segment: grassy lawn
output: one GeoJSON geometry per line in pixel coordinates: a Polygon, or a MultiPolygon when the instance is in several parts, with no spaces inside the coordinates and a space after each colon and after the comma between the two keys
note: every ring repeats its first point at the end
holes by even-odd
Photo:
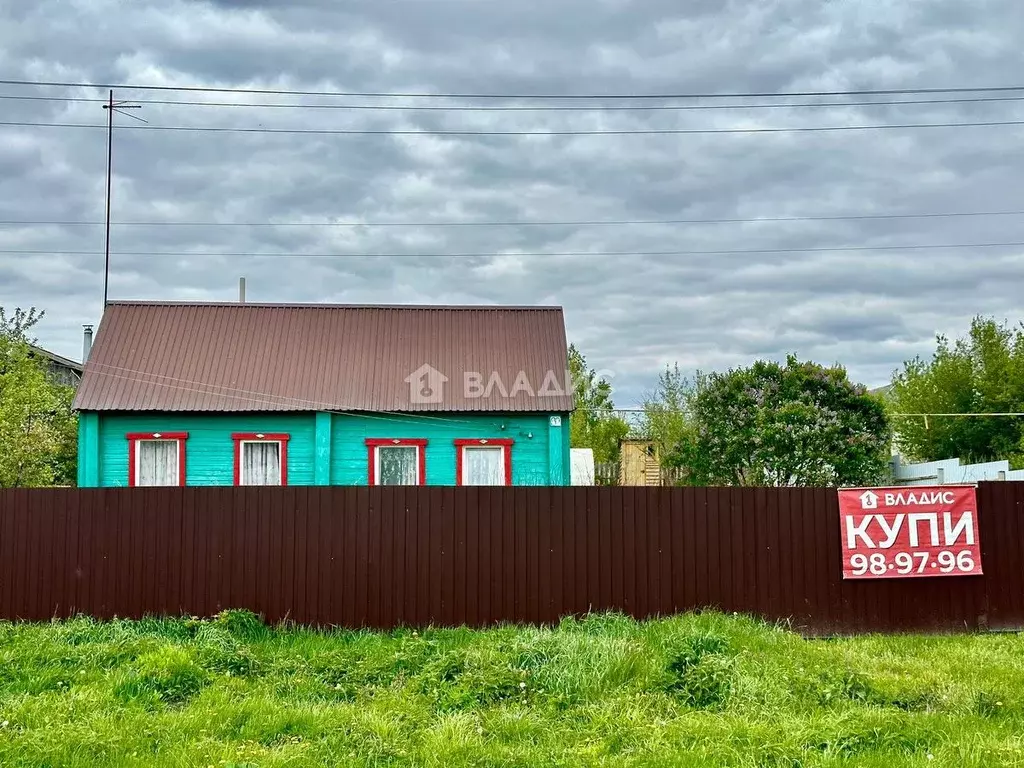
{"type": "Polygon", "coordinates": [[[385,634],[266,628],[250,614],[230,611],[215,620],[75,621],[40,625],[0,623],[0,766],[272,766],[325,765],[522,766],[569,765],[778,766],[1024,766],[1024,638],[1016,636],[880,637],[813,642],[753,620],[715,615],[688,616],[643,623],[608,614],[564,623],[555,629],[437,630],[385,634]]]}

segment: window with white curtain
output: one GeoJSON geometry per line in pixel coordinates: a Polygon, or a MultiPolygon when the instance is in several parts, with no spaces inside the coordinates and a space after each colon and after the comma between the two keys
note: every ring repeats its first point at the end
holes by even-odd
{"type": "Polygon", "coordinates": [[[135,441],[135,486],[179,486],[179,440],[144,439],[135,441]]]}
{"type": "Polygon", "coordinates": [[[280,441],[242,441],[241,446],[240,465],[240,484],[250,486],[277,486],[282,484],[281,445],[280,441]]]}
{"type": "Polygon", "coordinates": [[[505,446],[462,446],[461,479],[461,485],[472,486],[506,485],[505,471],[505,446]]]}
{"type": "Polygon", "coordinates": [[[380,485],[419,485],[419,452],[422,446],[395,445],[397,446],[376,446],[375,451],[375,484],[380,485]]]}

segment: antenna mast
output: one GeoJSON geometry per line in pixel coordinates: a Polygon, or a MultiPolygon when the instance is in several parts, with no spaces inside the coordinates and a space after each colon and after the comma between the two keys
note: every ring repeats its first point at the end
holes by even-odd
{"type": "Polygon", "coordinates": [[[140,109],[142,105],[134,105],[123,102],[114,102],[112,88],[108,96],[108,102],[102,106],[108,113],[107,160],[106,183],[105,251],[103,302],[104,311],[108,304],[110,253],[111,204],[113,115],[115,111],[143,122],[147,122],[122,110],[133,109],[140,109]]]}

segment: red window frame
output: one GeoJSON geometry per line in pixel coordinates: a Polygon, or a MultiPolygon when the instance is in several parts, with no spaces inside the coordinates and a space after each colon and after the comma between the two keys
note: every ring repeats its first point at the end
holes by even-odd
{"type": "Polygon", "coordinates": [[[510,438],[475,438],[473,439],[457,439],[453,441],[456,448],[456,486],[462,486],[463,455],[465,447],[502,447],[504,456],[505,486],[512,486],[512,447],[515,441],[510,438]]]}
{"type": "Polygon", "coordinates": [[[189,436],[189,432],[155,432],[151,433],[127,433],[126,437],[128,441],[128,487],[137,487],[136,465],[137,461],[137,445],[139,441],[149,441],[153,440],[174,441],[178,443],[178,488],[186,485],[186,450],[185,443],[189,436]]]}
{"type": "Polygon", "coordinates": [[[241,486],[241,459],[242,443],[247,442],[279,442],[281,481],[280,486],[288,486],[288,443],[290,439],[290,434],[284,433],[233,433],[232,438],[234,445],[234,486],[241,486]]]}
{"type": "Polygon", "coordinates": [[[428,442],[426,439],[371,438],[366,438],[365,443],[368,450],[368,485],[373,486],[377,485],[376,478],[376,449],[380,447],[418,447],[418,485],[426,485],[425,456],[425,449],[428,442]]]}

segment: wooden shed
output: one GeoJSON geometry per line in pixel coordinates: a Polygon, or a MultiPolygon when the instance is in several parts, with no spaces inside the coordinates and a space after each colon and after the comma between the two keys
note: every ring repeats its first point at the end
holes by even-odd
{"type": "Polygon", "coordinates": [[[656,445],[650,440],[628,439],[620,441],[620,463],[619,486],[659,486],[661,482],[660,462],[656,445]]]}

